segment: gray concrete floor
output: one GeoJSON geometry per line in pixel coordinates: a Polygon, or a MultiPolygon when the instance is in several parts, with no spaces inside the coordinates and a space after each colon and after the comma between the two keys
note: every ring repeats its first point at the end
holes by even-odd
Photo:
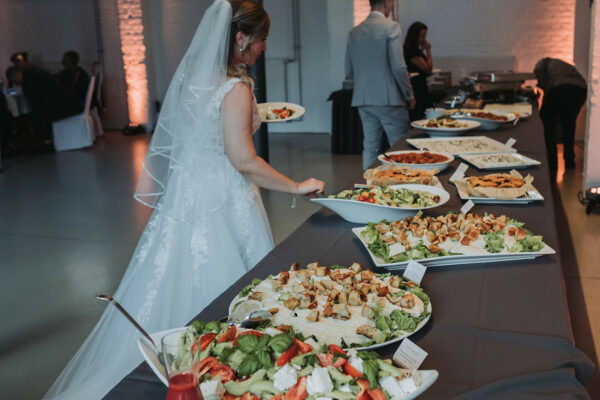
{"type": "MultiPolygon", "coordinates": [[[[114,293],[151,211],[132,199],[147,144],[148,136],[124,137],[117,133],[108,133],[93,149],[45,155],[12,157],[6,160],[6,169],[0,176],[0,289],[2,300],[0,306],[0,399],[39,399],[91,330],[105,306],[93,298],[94,293],[114,293]]],[[[587,217],[574,199],[581,185],[581,170],[566,173],[560,186],[576,251],[577,267],[564,267],[576,341],[588,352],[597,352],[600,341],[600,268],[595,260],[600,258],[599,213],[587,217]]],[[[311,176],[326,180],[328,193],[335,192],[348,183],[345,177],[360,173],[360,155],[330,155],[329,136],[310,134],[271,135],[271,164],[297,181],[311,176]]],[[[291,209],[291,195],[265,191],[264,199],[276,242],[280,242],[318,208],[304,199],[298,199],[296,208],[291,209]]]]}

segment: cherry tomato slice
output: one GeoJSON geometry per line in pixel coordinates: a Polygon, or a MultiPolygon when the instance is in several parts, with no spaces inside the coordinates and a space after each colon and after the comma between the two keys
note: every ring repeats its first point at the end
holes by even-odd
{"type": "Polygon", "coordinates": [[[225,383],[235,378],[235,373],[233,369],[229,366],[224,364],[216,364],[218,365],[214,365],[210,370],[210,373],[211,377],[220,376],[222,384],[223,383],[225,383]]]}
{"type": "Polygon", "coordinates": [[[337,353],[345,355],[347,354],[342,348],[336,345],[332,344],[329,345],[330,353],[335,354],[337,353]]]}
{"type": "Polygon", "coordinates": [[[332,366],[333,364],[333,354],[329,353],[324,353],[320,354],[316,354],[317,359],[318,359],[321,366],[322,367],[332,366]]]}
{"type": "Polygon", "coordinates": [[[206,358],[199,362],[197,366],[195,366],[195,369],[199,371],[199,375],[202,375],[209,371],[212,367],[219,364],[218,360],[214,357],[211,356],[206,358]]]}
{"type": "Polygon", "coordinates": [[[361,389],[356,398],[358,400],[370,400],[370,397],[368,393],[370,385],[368,380],[364,379],[360,379],[356,380],[356,384],[358,384],[361,389]]]}
{"type": "Polygon", "coordinates": [[[220,336],[217,342],[220,343],[224,342],[228,342],[235,339],[237,331],[236,325],[232,325],[227,331],[220,336]]]}
{"type": "Polygon", "coordinates": [[[261,400],[258,397],[249,392],[246,392],[242,395],[241,400],[261,400]]]}
{"type": "Polygon", "coordinates": [[[349,363],[346,363],[342,365],[342,367],[345,373],[353,378],[357,378],[361,376],[363,374],[349,363]]]}
{"type": "Polygon", "coordinates": [[[226,400],[240,400],[241,398],[241,397],[233,395],[227,392],[224,395],[223,399],[226,400]]]}
{"type": "Polygon", "coordinates": [[[236,345],[237,347],[237,340],[240,336],[250,334],[255,336],[259,338],[264,334],[262,333],[257,331],[249,330],[250,331],[245,331],[241,333],[235,338],[233,343],[235,347],[236,345]]]}
{"type": "Polygon", "coordinates": [[[346,358],[340,357],[333,363],[333,367],[336,368],[338,368],[346,364],[347,362],[346,358]]]}
{"type": "Polygon", "coordinates": [[[210,334],[206,334],[200,337],[200,342],[199,340],[200,346],[200,351],[204,351],[208,346],[214,339],[216,336],[216,334],[214,333],[208,333],[210,334]]]}
{"type": "Polygon", "coordinates": [[[368,197],[370,198],[367,198],[366,202],[374,204],[375,202],[376,204],[376,200],[372,197],[368,197]]]}
{"type": "Polygon", "coordinates": [[[278,366],[283,366],[289,362],[292,358],[296,356],[299,350],[299,345],[295,343],[289,348],[277,359],[276,364],[278,366]]]}
{"type": "Polygon", "coordinates": [[[309,396],[306,387],[307,377],[305,376],[299,379],[297,383],[293,386],[285,393],[284,400],[302,400],[309,396]]]}
{"type": "Polygon", "coordinates": [[[368,394],[372,400],[385,400],[385,396],[381,390],[382,389],[377,388],[373,390],[368,390],[368,394]]]}
{"type": "Polygon", "coordinates": [[[304,354],[309,352],[312,351],[312,347],[310,345],[295,338],[294,341],[298,346],[300,351],[300,352],[304,354]]]}

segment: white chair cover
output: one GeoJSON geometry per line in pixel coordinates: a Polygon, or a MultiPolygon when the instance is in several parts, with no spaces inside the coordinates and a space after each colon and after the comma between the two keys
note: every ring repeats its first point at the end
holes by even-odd
{"type": "Polygon", "coordinates": [[[53,122],[53,132],[54,146],[57,152],[62,151],[82,148],[92,146],[94,139],[94,122],[90,114],[90,108],[95,82],[95,77],[91,77],[87,92],[85,105],[83,113],[53,122]]]}

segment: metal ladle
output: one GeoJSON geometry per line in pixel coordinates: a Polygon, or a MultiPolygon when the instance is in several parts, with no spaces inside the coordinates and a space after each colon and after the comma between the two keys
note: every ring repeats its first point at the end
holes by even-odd
{"type": "Polygon", "coordinates": [[[267,310],[263,309],[259,309],[251,312],[239,323],[238,327],[250,329],[254,328],[265,322],[269,321],[271,318],[271,313],[267,310]]]}

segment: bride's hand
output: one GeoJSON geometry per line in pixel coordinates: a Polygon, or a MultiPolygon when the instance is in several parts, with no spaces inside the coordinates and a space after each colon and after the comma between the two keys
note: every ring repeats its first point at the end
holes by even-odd
{"type": "Polygon", "coordinates": [[[304,196],[308,196],[315,197],[319,194],[325,194],[324,190],[325,182],[312,178],[311,178],[297,184],[297,193],[304,196]]]}

